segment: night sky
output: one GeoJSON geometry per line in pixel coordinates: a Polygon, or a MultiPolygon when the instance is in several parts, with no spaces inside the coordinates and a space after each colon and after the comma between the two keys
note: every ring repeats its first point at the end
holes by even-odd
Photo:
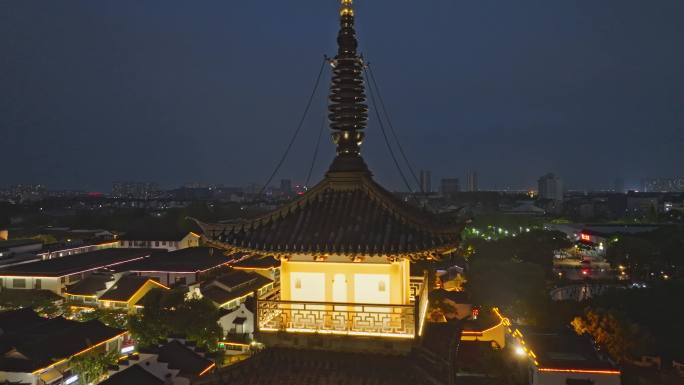
{"type": "MultiPolygon", "coordinates": [[[[238,186],[265,182],[281,155],[302,112],[324,54],[335,55],[338,0],[238,1],[54,1],[0,0],[0,164],[3,169],[0,187],[16,183],[44,183],[49,187],[109,191],[114,180],[154,181],[171,188],[190,181],[238,186]]],[[[361,52],[371,62],[399,136],[415,168],[432,170],[434,187],[442,177],[463,177],[469,168],[479,172],[482,188],[526,188],[536,186],[536,178],[549,171],[561,175],[569,188],[609,188],[616,177],[626,178],[628,187],[643,177],[684,175],[684,0],[471,1],[435,0],[416,1],[358,0],[356,22],[361,52]]],[[[279,176],[302,182],[306,176],[323,114],[330,73],[327,69],[312,112],[279,176]]],[[[403,188],[371,111],[363,153],[378,180],[391,189],[403,188]]],[[[313,179],[318,181],[335,153],[326,129],[313,179]]]]}

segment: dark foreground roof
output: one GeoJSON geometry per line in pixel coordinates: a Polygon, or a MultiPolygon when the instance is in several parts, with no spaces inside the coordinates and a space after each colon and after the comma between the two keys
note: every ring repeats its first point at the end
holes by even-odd
{"type": "Polygon", "coordinates": [[[174,340],[160,347],[158,353],[158,361],[168,363],[168,368],[179,370],[179,376],[191,379],[195,378],[202,374],[214,364],[210,361],[178,341],[174,340]]]}
{"type": "Polygon", "coordinates": [[[408,255],[417,259],[427,256],[440,257],[442,253],[450,252],[458,246],[463,225],[447,218],[441,218],[405,203],[373,181],[368,172],[329,172],[324,180],[300,198],[269,214],[255,220],[244,221],[236,224],[211,224],[197,221],[206,237],[230,247],[267,254],[290,254],[294,252],[317,253],[332,253],[348,255],[408,255]]]}
{"type": "Polygon", "coordinates": [[[153,375],[139,365],[134,365],[129,368],[114,374],[106,380],[100,383],[100,385],[163,385],[164,381],[153,375]]]}
{"type": "Polygon", "coordinates": [[[57,258],[43,261],[39,261],[7,267],[0,271],[0,275],[9,276],[39,276],[58,277],[73,274],[79,272],[112,266],[130,260],[143,258],[159,250],[136,248],[111,248],[57,258]]]}
{"type": "Polygon", "coordinates": [[[262,256],[256,255],[249,258],[245,258],[231,265],[231,266],[235,268],[252,269],[263,269],[279,267],[281,262],[272,256],[262,256]]]}
{"type": "Polygon", "coordinates": [[[46,319],[40,316],[30,308],[22,308],[22,309],[11,311],[6,311],[0,312],[0,335],[17,332],[17,331],[33,327],[46,321],[46,319]]]}
{"type": "Polygon", "coordinates": [[[355,385],[360,384],[387,385],[417,385],[436,384],[427,380],[425,376],[416,370],[410,358],[401,356],[392,356],[358,353],[344,353],[340,352],[271,348],[237,364],[232,365],[221,371],[223,380],[232,385],[311,384],[336,384],[355,385]]]}
{"type": "Polygon", "coordinates": [[[114,285],[99,298],[100,300],[117,301],[128,301],[150,278],[131,275],[124,275],[114,285]]]}
{"type": "MultiPolygon", "coordinates": [[[[82,351],[87,348],[115,337],[125,331],[109,327],[96,320],[84,322],[72,321],[60,317],[52,319],[43,318],[40,322],[32,321],[31,325],[13,330],[0,336],[0,371],[15,372],[32,372],[38,369],[48,366],[58,360],[70,357],[82,351]]],[[[26,315],[18,311],[3,314],[5,322],[15,316],[23,319],[26,315]]]]}
{"type": "Polygon", "coordinates": [[[587,335],[579,336],[573,333],[565,331],[556,332],[540,331],[530,328],[525,328],[523,331],[526,343],[531,350],[536,354],[540,367],[550,368],[569,369],[610,370],[615,370],[615,367],[609,362],[600,358],[594,348],[591,340],[587,335]]]}
{"type": "Polygon", "coordinates": [[[155,254],[148,258],[116,266],[114,269],[118,271],[123,271],[142,272],[146,271],[165,272],[194,272],[203,271],[220,266],[229,262],[230,258],[225,256],[222,250],[208,247],[191,247],[169,252],[160,252],[155,254]]]}

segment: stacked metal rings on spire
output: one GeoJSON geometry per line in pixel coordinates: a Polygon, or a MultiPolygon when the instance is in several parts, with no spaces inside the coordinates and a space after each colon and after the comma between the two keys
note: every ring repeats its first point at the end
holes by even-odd
{"type": "Polygon", "coordinates": [[[329,101],[329,117],[333,140],[337,144],[337,155],[358,155],[364,136],[363,130],[366,126],[368,115],[368,106],[364,103],[366,99],[363,78],[363,63],[357,53],[357,42],[354,27],[354,13],[351,0],[343,0],[340,12],[340,30],[337,37],[338,47],[338,52],[333,62],[334,66],[329,101]]]}

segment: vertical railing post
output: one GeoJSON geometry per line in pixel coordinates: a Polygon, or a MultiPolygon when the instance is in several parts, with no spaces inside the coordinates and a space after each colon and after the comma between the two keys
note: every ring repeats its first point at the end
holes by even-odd
{"type": "Polygon", "coordinates": [[[419,336],[418,336],[420,324],[420,308],[421,300],[423,293],[421,292],[415,297],[414,306],[414,339],[418,339],[419,336]]]}
{"type": "Polygon", "coordinates": [[[256,301],[256,313],[253,320],[253,328],[255,332],[259,332],[259,327],[261,315],[261,311],[260,310],[261,306],[259,298],[257,296],[256,301]]]}

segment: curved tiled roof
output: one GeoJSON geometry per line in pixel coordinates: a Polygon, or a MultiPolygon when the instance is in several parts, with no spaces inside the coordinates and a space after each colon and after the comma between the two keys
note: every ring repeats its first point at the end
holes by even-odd
{"type": "Polygon", "coordinates": [[[357,41],[354,26],[354,11],[351,0],[343,0],[340,9],[340,28],[338,36],[338,54],[330,62],[333,68],[329,99],[329,119],[337,154],[324,180],[303,196],[270,214],[254,220],[233,224],[210,224],[198,222],[206,237],[228,248],[277,256],[295,253],[348,255],[352,258],[359,256],[410,257],[414,259],[425,257],[438,257],[455,249],[460,239],[462,224],[444,222],[435,216],[406,204],[374,182],[360,153],[367,117],[363,76],[364,62],[357,52],[357,41]]]}
{"type": "Polygon", "coordinates": [[[409,256],[416,257],[441,254],[452,250],[458,245],[462,224],[442,220],[435,215],[406,204],[372,180],[369,172],[329,172],[325,179],[302,197],[269,214],[253,220],[230,224],[213,224],[197,221],[207,238],[238,249],[278,255],[298,252],[320,254],[409,256]]]}

